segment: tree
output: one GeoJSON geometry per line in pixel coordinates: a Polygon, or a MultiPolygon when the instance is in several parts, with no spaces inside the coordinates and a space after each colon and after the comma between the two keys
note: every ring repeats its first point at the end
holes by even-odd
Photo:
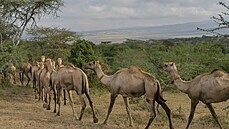
{"type": "MultiPolygon", "coordinates": [[[[213,28],[214,29],[204,29],[197,27],[197,30],[205,31],[207,32],[220,34],[216,31],[218,31],[222,29],[228,29],[229,27],[229,20],[228,22],[229,13],[225,12],[222,12],[217,15],[219,16],[212,16],[211,19],[213,19],[214,22],[218,24],[218,26],[213,28]]],[[[218,2],[219,5],[228,10],[229,10],[229,5],[228,5],[224,2],[218,2]]]]}
{"type": "Polygon", "coordinates": [[[13,26],[16,26],[17,31],[16,32],[14,35],[11,35],[13,43],[16,47],[20,42],[20,40],[27,26],[30,25],[32,27],[36,26],[36,22],[43,16],[48,15],[58,16],[56,12],[60,11],[60,7],[63,6],[63,0],[16,0],[0,0],[0,18],[2,19],[7,23],[8,23],[13,26]]]}
{"type": "Polygon", "coordinates": [[[59,43],[66,43],[71,44],[77,41],[80,37],[76,32],[71,31],[64,28],[60,28],[54,27],[56,28],[46,27],[38,27],[30,29],[27,30],[28,34],[32,36],[31,39],[34,41],[38,41],[50,43],[54,44],[59,43]]]}
{"type": "Polygon", "coordinates": [[[70,54],[69,61],[77,66],[77,67],[82,68],[86,65],[86,63],[92,60],[95,60],[96,59],[96,55],[93,48],[93,43],[89,41],[82,39],[84,40],[81,39],[77,40],[77,42],[73,43],[72,50],[71,48],[70,54]]]}

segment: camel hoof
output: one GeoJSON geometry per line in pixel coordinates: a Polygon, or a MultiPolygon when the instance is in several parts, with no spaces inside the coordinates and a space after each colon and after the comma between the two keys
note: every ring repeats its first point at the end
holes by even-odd
{"type": "Polygon", "coordinates": [[[59,111],[56,115],[56,116],[60,116],[60,115],[59,111]]]}
{"type": "Polygon", "coordinates": [[[55,108],[53,112],[56,113],[56,112],[55,108]]]}
{"type": "Polygon", "coordinates": [[[48,107],[47,106],[44,102],[43,107],[44,108],[48,107]]]}
{"type": "Polygon", "coordinates": [[[35,99],[38,99],[37,95],[36,97],[35,95],[35,99]]]}
{"type": "Polygon", "coordinates": [[[47,110],[51,110],[50,106],[49,106],[45,109],[47,110]]]}
{"type": "Polygon", "coordinates": [[[93,122],[96,123],[98,123],[98,118],[94,118],[93,122]]]}
{"type": "Polygon", "coordinates": [[[107,123],[105,122],[103,122],[102,125],[107,125],[107,123]]]}

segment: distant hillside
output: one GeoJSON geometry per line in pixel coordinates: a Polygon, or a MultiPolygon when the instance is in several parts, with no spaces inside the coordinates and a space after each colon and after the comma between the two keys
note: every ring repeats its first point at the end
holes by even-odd
{"type": "MultiPolygon", "coordinates": [[[[191,37],[199,37],[203,35],[211,35],[211,34],[201,31],[196,30],[197,27],[204,28],[204,29],[216,26],[216,24],[212,21],[204,21],[202,22],[195,22],[179,24],[169,25],[145,27],[137,27],[120,29],[106,30],[94,31],[82,32],[83,37],[86,39],[91,41],[95,43],[99,43],[103,41],[110,41],[113,43],[121,43],[127,39],[147,40],[152,39],[165,39],[172,38],[191,37]]],[[[220,33],[224,33],[229,34],[229,31],[223,31],[220,33]]]]}

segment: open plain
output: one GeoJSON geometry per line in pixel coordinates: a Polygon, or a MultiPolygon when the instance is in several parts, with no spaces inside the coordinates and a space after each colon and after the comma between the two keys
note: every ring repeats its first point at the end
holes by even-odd
{"type": "MultiPolygon", "coordinates": [[[[51,129],[125,129],[129,128],[134,129],[140,129],[144,128],[148,121],[150,113],[148,110],[147,104],[144,97],[131,99],[130,102],[131,111],[134,123],[134,127],[128,127],[129,123],[128,118],[122,98],[119,96],[117,99],[112,112],[108,121],[108,125],[103,125],[101,124],[105,118],[107,113],[108,105],[109,107],[110,96],[109,92],[105,90],[91,89],[91,94],[95,107],[96,114],[99,118],[99,122],[95,124],[92,118],[92,113],[87,100],[86,99],[87,107],[84,115],[82,121],[77,121],[73,120],[71,108],[67,99],[67,105],[61,105],[61,116],[57,116],[53,111],[53,103],[51,103],[51,110],[45,110],[42,106],[42,102],[34,98],[33,89],[29,87],[19,86],[10,86],[4,87],[3,85],[0,89],[0,125],[1,129],[36,129],[40,128],[51,129]]],[[[172,112],[172,119],[173,125],[175,129],[184,129],[186,125],[190,109],[190,101],[188,97],[184,93],[178,92],[164,92],[164,97],[167,101],[166,102],[170,108],[172,112]]],[[[189,129],[218,129],[217,125],[214,121],[208,109],[202,103],[197,106],[195,115],[192,123],[189,129]]],[[[212,104],[224,129],[229,129],[229,109],[223,110],[229,103],[227,102],[221,102],[223,103],[212,104]]],[[[160,113],[156,117],[150,127],[156,129],[169,129],[168,120],[163,110],[159,107],[160,113]]],[[[75,92],[72,92],[76,112],[79,114],[81,106],[79,99],[75,92]]]]}

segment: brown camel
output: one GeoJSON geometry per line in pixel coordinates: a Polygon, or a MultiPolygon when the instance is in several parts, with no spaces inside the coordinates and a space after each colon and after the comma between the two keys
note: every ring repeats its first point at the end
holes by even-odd
{"type": "Polygon", "coordinates": [[[27,82],[26,86],[28,86],[28,85],[30,81],[30,77],[32,74],[32,68],[31,70],[32,66],[29,62],[24,62],[20,64],[19,69],[19,75],[22,86],[24,82],[24,74],[26,76],[28,81],[27,82]]]}
{"type": "MultiPolygon", "coordinates": [[[[60,113],[61,97],[62,88],[63,89],[67,90],[71,107],[73,112],[73,119],[80,120],[82,119],[86,105],[83,95],[84,94],[85,94],[89,102],[90,106],[92,110],[93,115],[93,119],[94,123],[98,123],[98,119],[95,114],[94,109],[93,103],[90,96],[89,91],[89,86],[88,79],[86,75],[82,70],[71,65],[70,66],[62,67],[59,68],[58,71],[53,70],[51,74],[51,77],[52,87],[56,87],[57,93],[58,110],[57,114],[59,117],[60,113]],[[79,96],[82,106],[80,117],[78,118],[77,114],[75,113],[74,106],[70,91],[75,91],[79,96]]],[[[54,111],[55,113],[55,108],[54,111]]]]}
{"type": "Polygon", "coordinates": [[[110,104],[106,118],[103,123],[103,124],[107,124],[107,121],[114,105],[116,97],[120,94],[123,98],[130,123],[128,124],[133,127],[133,123],[130,111],[129,103],[127,97],[139,97],[143,95],[145,95],[147,101],[150,107],[150,112],[151,112],[149,120],[147,126],[144,128],[148,129],[150,125],[156,116],[155,109],[155,101],[159,103],[165,111],[168,117],[169,121],[169,125],[170,129],[173,129],[172,123],[171,121],[170,110],[166,104],[164,99],[161,97],[160,92],[160,86],[159,82],[155,77],[148,73],[143,71],[139,68],[135,66],[130,66],[132,67],[122,69],[118,71],[114,74],[109,76],[104,74],[98,61],[92,61],[87,64],[86,68],[89,69],[93,70],[97,75],[99,79],[103,84],[107,86],[108,89],[111,94],[110,100],[110,104]]]}
{"type": "Polygon", "coordinates": [[[191,100],[191,109],[186,129],[188,129],[191,122],[193,118],[197,104],[199,103],[199,101],[203,102],[207,106],[216,122],[217,122],[218,126],[222,129],[222,127],[219,122],[216,114],[211,104],[212,103],[216,103],[226,101],[229,99],[229,74],[221,70],[215,70],[210,73],[208,73],[202,74],[189,81],[183,81],[178,74],[176,66],[174,62],[165,62],[167,63],[162,63],[159,68],[163,68],[165,71],[169,73],[173,83],[180,91],[185,93],[188,94],[188,95],[191,100]]]}
{"type": "Polygon", "coordinates": [[[42,89],[44,89],[44,92],[42,97],[44,97],[44,101],[42,102],[44,102],[43,107],[47,109],[48,110],[50,110],[51,95],[50,90],[51,92],[50,81],[52,69],[54,69],[53,65],[54,66],[55,66],[53,60],[52,60],[48,58],[48,60],[47,58],[44,64],[44,67],[41,71],[39,75],[39,88],[42,93],[42,89]],[[49,97],[49,101],[47,100],[49,97]],[[48,106],[47,104],[48,102],[48,106]]]}

